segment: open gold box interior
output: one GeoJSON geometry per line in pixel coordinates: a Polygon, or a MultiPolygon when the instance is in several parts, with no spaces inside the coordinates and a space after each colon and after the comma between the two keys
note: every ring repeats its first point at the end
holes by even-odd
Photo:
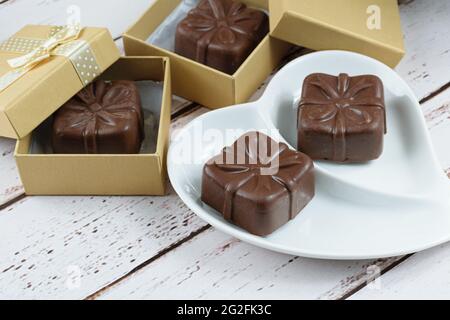
{"type": "Polygon", "coordinates": [[[30,195],[164,195],[166,188],[166,158],[169,136],[171,100],[171,77],[169,59],[160,57],[125,57],[120,59],[102,74],[101,78],[107,80],[132,80],[136,81],[149,80],[163,82],[163,88],[160,111],[156,150],[155,154],[113,155],[70,155],[48,154],[30,154],[30,148],[32,141],[32,134],[18,141],[15,152],[16,161],[26,193],[30,195]]]}
{"type": "MultiPolygon", "coordinates": [[[[291,46],[283,41],[271,37],[267,35],[234,75],[229,75],[166,50],[145,42],[164,20],[172,13],[182,0],[157,0],[153,4],[124,35],[125,52],[129,55],[147,55],[166,56],[170,58],[173,72],[173,89],[174,93],[189,100],[194,101],[210,108],[218,108],[245,102],[257,89],[261,84],[279,64],[281,60],[291,46]]],[[[241,0],[249,6],[264,10],[268,10],[268,0],[241,0]]]]}

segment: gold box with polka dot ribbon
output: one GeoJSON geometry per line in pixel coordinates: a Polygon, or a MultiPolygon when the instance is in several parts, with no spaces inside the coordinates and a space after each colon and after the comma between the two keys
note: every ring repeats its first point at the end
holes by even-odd
{"type": "Polygon", "coordinates": [[[57,36],[62,27],[52,26],[30,25],[25,27],[5,41],[0,42],[0,102],[0,136],[18,139],[25,137],[62,105],[86,85],[100,75],[121,56],[108,29],[100,28],[83,27],[76,39],[57,46],[49,52],[48,57],[44,57],[30,68],[13,68],[10,63],[11,59],[20,58],[45,44],[52,37],[57,36]]]}

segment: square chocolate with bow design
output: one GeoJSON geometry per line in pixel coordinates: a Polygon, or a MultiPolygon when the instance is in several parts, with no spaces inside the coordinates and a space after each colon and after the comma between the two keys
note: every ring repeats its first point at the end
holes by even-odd
{"type": "Polygon", "coordinates": [[[52,144],[54,153],[65,154],[138,154],[144,137],[144,122],[139,90],[133,81],[115,81],[109,82],[98,80],[83,89],[56,112],[53,119],[52,144]]]}
{"type": "Polygon", "coordinates": [[[222,153],[210,160],[204,167],[202,185],[202,201],[221,213],[225,219],[255,235],[265,236],[270,234],[297,216],[302,209],[311,201],[315,193],[315,181],[312,160],[304,154],[291,149],[285,144],[276,142],[269,137],[259,132],[249,132],[241,137],[230,147],[223,149],[222,153]]]}
{"type": "Polygon", "coordinates": [[[307,154],[313,159],[340,162],[365,162],[379,158],[383,150],[384,136],[387,131],[383,82],[375,75],[364,75],[352,77],[347,74],[336,76],[318,73],[309,75],[305,80],[298,112],[298,150],[307,154]]]}
{"type": "Polygon", "coordinates": [[[228,74],[234,74],[251,53],[269,32],[269,21],[267,15],[262,11],[248,7],[242,3],[231,0],[201,0],[197,7],[190,11],[185,19],[179,23],[176,30],[175,51],[178,54],[221,71],[228,74]]]}

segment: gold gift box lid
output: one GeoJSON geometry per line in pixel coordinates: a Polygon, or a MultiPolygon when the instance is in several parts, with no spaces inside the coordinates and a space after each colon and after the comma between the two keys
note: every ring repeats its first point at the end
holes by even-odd
{"type": "Polygon", "coordinates": [[[346,50],[361,53],[379,60],[392,67],[396,66],[405,54],[399,11],[397,0],[269,0],[270,10],[271,35],[282,40],[304,47],[315,50],[346,50]]]}
{"type": "Polygon", "coordinates": [[[111,35],[107,29],[86,27],[80,28],[77,38],[56,45],[52,43],[53,39],[60,37],[64,27],[36,25],[28,25],[0,45],[0,136],[18,139],[22,138],[30,133],[47,118],[97,76],[119,59],[120,53],[111,35]],[[35,49],[40,47],[44,44],[51,45],[52,49],[47,58],[37,55],[36,63],[19,77],[12,82],[8,80],[22,69],[11,65],[12,60],[23,59],[25,55],[35,49]]]}

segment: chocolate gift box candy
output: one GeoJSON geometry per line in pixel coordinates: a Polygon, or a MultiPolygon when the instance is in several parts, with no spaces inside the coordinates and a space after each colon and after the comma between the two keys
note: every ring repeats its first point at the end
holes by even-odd
{"type": "Polygon", "coordinates": [[[336,76],[318,73],[309,75],[304,82],[301,100],[298,112],[298,150],[307,154],[314,159],[341,162],[365,162],[379,158],[383,150],[383,142],[386,131],[386,117],[383,85],[381,80],[373,75],[364,75],[352,77],[347,74],[336,76]]]}
{"type": "Polygon", "coordinates": [[[191,10],[185,19],[179,23],[176,32],[175,49],[176,53],[211,67],[228,74],[234,74],[240,66],[269,32],[269,21],[267,15],[262,11],[250,8],[244,4],[230,0],[202,0],[197,7],[191,10]]]}
{"type": "Polygon", "coordinates": [[[202,185],[202,201],[221,213],[225,219],[255,235],[265,236],[270,234],[297,216],[302,209],[311,201],[315,192],[315,183],[312,160],[304,154],[290,149],[284,143],[277,143],[262,133],[256,132],[251,132],[242,136],[230,147],[224,149],[221,154],[210,160],[204,167],[202,185]]]}
{"type": "Polygon", "coordinates": [[[98,80],[85,88],[60,108],[54,115],[52,134],[52,145],[54,153],[65,154],[134,154],[139,153],[144,134],[143,125],[143,113],[138,89],[133,81],[118,81],[106,82],[102,80],[98,80]]]}

